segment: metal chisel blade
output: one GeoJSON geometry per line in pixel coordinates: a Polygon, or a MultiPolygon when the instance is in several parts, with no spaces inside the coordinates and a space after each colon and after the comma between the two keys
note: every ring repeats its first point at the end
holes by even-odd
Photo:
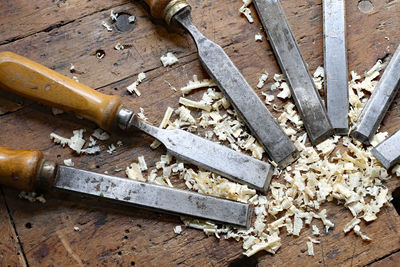
{"type": "Polygon", "coordinates": [[[377,146],[371,150],[372,154],[381,162],[384,167],[388,169],[394,166],[396,163],[400,161],[400,130],[398,130],[398,131],[385,140],[377,146]]]}
{"type": "Polygon", "coordinates": [[[345,11],[344,0],[323,0],[323,18],[324,40],[324,58],[325,80],[326,104],[327,113],[331,123],[337,134],[344,135],[348,135],[348,82],[347,65],[345,29],[345,11]]]}
{"type": "Polygon", "coordinates": [[[214,197],[174,188],[141,182],[129,179],[110,176],[77,169],[64,166],[59,166],[56,177],[54,187],[59,189],[77,192],[95,196],[100,196],[107,199],[119,201],[124,203],[157,210],[163,212],[196,217],[244,227],[248,227],[250,222],[252,211],[249,205],[242,203],[214,197]]]}
{"type": "Polygon", "coordinates": [[[170,154],[179,158],[190,162],[202,168],[215,172],[240,183],[244,183],[260,191],[266,192],[269,186],[274,171],[274,167],[268,163],[251,157],[242,153],[233,150],[226,147],[181,130],[163,130],[155,127],[143,122],[135,116],[132,121],[133,125],[157,139],[164,144],[170,154]]]}
{"type": "Polygon", "coordinates": [[[217,84],[220,89],[229,100],[252,133],[263,146],[272,160],[276,162],[279,166],[284,167],[288,165],[298,158],[298,151],[294,145],[278,124],[261,100],[247,82],[243,76],[229,58],[221,47],[204,37],[192,23],[189,8],[175,15],[173,18],[187,30],[189,31],[196,43],[198,50],[199,58],[207,72],[217,84]]]}
{"type": "Polygon", "coordinates": [[[387,111],[397,93],[400,86],[400,44],[385,70],[381,78],[364,108],[357,122],[354,130],[351,135],[355,138],[364,143],[369,144],[375,134],[387,111]]]}
{"type": "Polygon", "coordinates": [[[294,38],[282,8],[279,1],[275,0],[254,0],[255,7],[276,57],[282,71],[285,75],[290,86],[293,98],[297,108],[302,118],[305,127],[311,142],[315,145],[323,141],[333,133],[333,129],[319,95],[316,89],[313,81],[294,38]]]}

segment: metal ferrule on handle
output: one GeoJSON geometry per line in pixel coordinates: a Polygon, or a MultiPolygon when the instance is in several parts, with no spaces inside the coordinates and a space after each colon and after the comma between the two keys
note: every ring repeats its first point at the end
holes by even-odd
{"type": "Polygon", "coordinates": [[[182,10],[186,7],[190,8],[189,4],[184,0],[172,0],[165,8],[163,17],[167,24],[170,24],[173,16],[177,14],[178,12],[182,10]]]}

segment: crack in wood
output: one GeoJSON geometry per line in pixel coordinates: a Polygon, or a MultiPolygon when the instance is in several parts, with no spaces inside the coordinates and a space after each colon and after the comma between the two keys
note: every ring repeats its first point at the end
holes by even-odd
{"type": "Polygon", "coordinates": [[[19,246],[20,250],[22,254],[25,266],[29,267],[29,264],[26,255],[24,251],[23,246],[17,231],[15,223],[8,204],[6,198],[4,191],[2,186],[0,186],[1,193],[3,197],[4,201],[11,224],[14,231],[15,237],[16,235],[17,242],[19,246]]]}
{"type": "Polygon", "coordinates": [[[364,267],[371,266],[373,264],[383,260],[395,254],[400,252],[400,249],[398,249],[384,256],[374,260],[369,263],[365,265],[364,266],[364,267]]]}

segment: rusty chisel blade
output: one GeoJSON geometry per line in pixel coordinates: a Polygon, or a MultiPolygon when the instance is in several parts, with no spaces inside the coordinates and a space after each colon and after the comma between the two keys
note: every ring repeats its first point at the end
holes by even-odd
{"type": "Polygon", "coordinates": [[[244,227],[249,226],[252,211],[248,204],[228,200],[179,189],[147,183],[129,179],[110,176],[73,168],[61,165],[58,169],[53,187],[60,189],[96,196],[100,196],[107,199],[119,201],[124,203],[157,210],[163,212],[196,217],[244,227]]]}
{"type": "Polygon", "coordinates": [[[369,144],[375,134],[387,111],[397,93],[400,86],[400,44],[385,70],[381,78],[364,108],[357,122],[354,130],[351,135],[355,138],[364,143],[369,144]]]}
{"type": "Polygon", "coordinates": [[[150,125],[142,121],[134,114],[131,122],[131,126],[138,128],[163,143],[170,154],[183,160],[188,161],[200,167],[217,173],[232,180],[246,184],[260,191],[266,192],[269,186],[275,168],[270,164],[233,150],[219,144],[199,137],[179,129],[171,130],[160,129],[150,125]]]}
{"type": "Polygon", "coordinates": [[[333,129],[323,105],[320,97],[294,38],[280,3],[278,0],[254,0],[255,7],[276,57],[282,71],[285,75],[290,86],[294,101],[303,121],[310,140],[315,145],[323,141],[333,133],[333,129]]]}
{"type": "Polygon", "coordinates": [[[193,24],[190,15],[190,8],[187,7],[172,17],[172,20],[178,23],[186,29],[192,36],[197,46],[200,60],[206,70],[237,111],[255,137],[264,147],[271,159],[276,162],[279,166],[284,167],[288,165],[297,159],[299,154],[297,149],[272,116],[261,100],[245,80],[243,76],[229,58],[221,47],[204,37],[193,24]]]}
{"type": "Polygon", "coordinates": [[[345,29],[345,11],[344,0],[323,0],[323,18],[324,40],[324,58],[325,80],[326,106],[328,116],[332,125],[335,130],[336,134],[344,135],[348,135],[348,82],[347,65],[345,29]]]}
{"type": "Polygon", "coordinates": [[[374,156],[381,162],[384,167],[388,169],[394,166],[400,159],[400,130],[398,130],[398,131],[382,142],[374,148],[371,151],[374,156]]]}

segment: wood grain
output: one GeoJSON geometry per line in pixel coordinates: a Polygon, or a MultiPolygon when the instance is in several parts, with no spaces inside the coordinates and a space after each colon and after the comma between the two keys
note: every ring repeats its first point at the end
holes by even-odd
{"type": "Polygon", "coordinates": [[[9,215],[7,209],[3,194],[0,194],[0,233],[2,234],[2,238],[0,240],[0,262],[5,266],[26,266],[26,262],[23,256],[23,254],[20,248],[16,234],[9,215]]]}
{"type": "MultiPolygon", "coordinates": [[[[399,230],[399,217],[391,204],[382,210],[376,222],[361,225],[363,231],[374,240],[370,243],[365,243],[351,233],[344,235],[342,228],[352,217],[347,210],[333,203],[327,203],[328,216],[336,225],[334,229],[321,237],[322,244],[314,246],[316,257],[307,256],[306,241],[311,232],[309,228],[298,238],[283,236],[283,246],[274,257],[262,251],[251,259],[242,258],[241,244],[231,240],[219,240],[192,229],[185,229],[181,235],[173,234],[173,227],[181,223],[179,218],[134,208],[128,208],[90,198],[59,192],[48,194],[46,204],[30,203],[16,198],[18,191],[5,189],[6,197],[30,266],[84,265],[159,266],[227,266],[235,263],[239,266],[259,262],[259,266],[305,265],[310,266],[327,265],[362,266],[373,262],[400,249],[399,230]],[[74,226],[78,226],[81,231],[74,231],[74,226]],[[28,222],[32,227],[26,228],[28,222]]],[[[130,2],[113,8],[115,12],[129,11],[138,17],[133,32],[118,32],[112,24],[113,32],[107,32],[100,23],[109,17],[110,8],[83,11],[86,15],[62,25],[56,25],[63,17],[43,19],[44,27],[56,26],[46,31],[36,28],[14,41],[0,45],[0,51],[10,50],[27,57],[70,77],[75,74],[81,82],[101,92],[121,96],[123,104],[137,111],[142,107],[151,122],[158,126],[167,107],[178,107],[179,92],[170,91],[167,81],[177,88],[184,86],[195,73],[200,79],[208,77],[198,60],[195,46],[189,35],[178,29],[167,29],[163,23],[152,20],[145,6],[137,2],[130,2]],[[139,97],[127,93],[125,87],[133,82],[143,70],[148,77],[137,87],[143,94],[139,97]],[[163,69],[159,57],[173,51],[179,58],[178,64],[163,69]],[[104,50],[106,56],[100,60],[95,55],[97,50],[104,50]],[[127,48],[119,52],[113,48],[118,42],[127,48]],[[72,74],[69,69],[72,62],[78,72],[72,74]]],[[[11,110],[0,117],[0,145],[18,148],[42,150],[45,157],[59,162],[70,157],[78,168],[124,176],[123,172],[115,170],[115,166],[123,168],[142,154],[152,168],[165,149],[150,150],[152,139],[140,133],[130,134],[115,132],[103,147],[121,140],[125,143],[111,156],[104,151],[95,156],[77,156],[69,150],[53,144],[48,138],[51,131],[69,137],[75,129],[86,128],[86,138],[97,126],[86,120],[81,120],[69,113],[53,116],[49,108],[25,99],[0,91],[0,96],[21,106],[15,111],[11,110]]],[[[255,10],[251,7],[254,23],[250,24],[237,13],[242,2],[238,0],[216,1],[190,1],[194,22],[207,37],[221,45],[254,89],[263,70],[273,74],[280,71],[266,38],[261,42],[254,42],[254,35],[262,31],[255,10]]],[[[399,0],[372,1],[375,7],[371,15],[358,12],[357,1],[346,1],[349,68],[361,74],[372,66],[377,60],[394,51],[400,41],[398,33],[400,5],[399,0]]],[[[281,2],[310,71],[323,64],[321,0],[287,0],[281,2]]],[[[382,129],[393,133],[400,121],[400,98],[396,97],[384,121],[382,129]]],[[[390,192],[400,184],[395,178],[387,182],[390,192]]],[[[187,97],[198,100],[203,90],[187,97]]],[[[178,180],[173,180],[174,185],[183,186],[178,180]]],[[[22,4],[23,0],[17,0],[14,5],[22,4]]],[[[255,90],[260,95],[264,88],[255,90]]],[[[68,16],[80,17],[68,12],[68,16]]],[[[49,8],[54,12],[56,5],[49,8]]]]}
{"type": "Polygon", "coordinates": [[[49,1],[45,0],[39,0],[34,2],[27,0],[16,1],[12,0],[3,0],[0,4],[0,15],[2,18],[0,21],[0,44],[12,42],[41,31],[49,31],[54,28],[70,23],[75,20],[98,12],[101,10],[106,10],[130,1],[128,0],[97,0],[94,5],[93,1],[69,0],[53,0],[49,1]]]}

